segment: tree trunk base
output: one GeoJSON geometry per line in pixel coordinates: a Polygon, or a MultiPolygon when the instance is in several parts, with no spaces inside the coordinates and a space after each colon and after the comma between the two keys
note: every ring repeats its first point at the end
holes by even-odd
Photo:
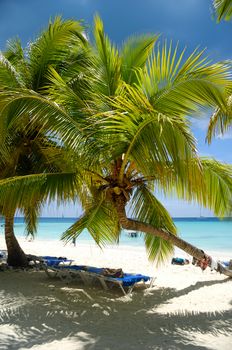
{"type": "Polygon", "coordinates": [[[12,267],[15,268],[22,267],[26,267],[28,266],[28,262],[25,254],[17,254],[17,256],[14,252],[13,254],[9,254],[7,260],[7,264],[12,267]]]}
{"type": "Polygon", "coordinates": [[[8,217],[6,215],[5,220],[5,236],[6,244],[8,252],[7,262],[9,266],[14,267],[27,267],[28,265],[28,261],[26,255],[21,248],[14,234],[14,217],[13,215],[8,217]]]}

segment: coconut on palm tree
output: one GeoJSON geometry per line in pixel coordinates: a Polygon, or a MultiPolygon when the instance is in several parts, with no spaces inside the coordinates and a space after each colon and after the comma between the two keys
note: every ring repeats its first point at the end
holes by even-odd
{"type": "MultiPolygon", "coordinates": [[[[231,167],[211,159],[202,159],[197,152],[197,144],[190,128],[189,116],[199,115],[204,108],[224,107],[224,94],[230,80],[230,72],[227,63],[209,63],[204,57],[202,52],[195,51],[188,57],[183,50],[179,55],[177,47],[173,48],[165,43],[153,51],[157,37],[148,37],[130,38],[119,51],[105,34],[101,20],[97,17],[95,21],[95,43],[91,48],[91,64],[87,71],[83,70],[81,77],[88,83],[83,91],[81,83],[74,84],[66,77],[71,75],[71,71],[66,69],[67,76],[61,76],[56,69],[51,68],[49,74],[50,84],[46,91],[48,98],[27,90],[4,91],[0,96],[1,105],[11,107],[17,95],[24,112],[32,112],[30,128],[40,121],[48,134],[59,136],[60,142],[70,153],[74,172],[60,178],[58,174],[28,176],[0,182],[0,200],[5,205],[10,192],[20,207],[28,196],[26,191],[36,184],[36,190],[42,198],[61,196],[68,198],[73,196],[78,197],[84,211],[83,216],[63,234],[63,239],[67,240],[78,236],[86,227],[98,244],[119,240],[122,228],[143,232],[146,247],[150,258],[162,262],[172,251],[174,245],[199,259],[206,257],[204,252],[178,237],[175,226],[169,214],[158,199],[155,193],[173,194],[190,202],[196,202],[214,211],[216,215],[221,216],[231,212],[232,176],[231,167]]],[[[13,121],[16,125],[22,114],[19,110],[13,121]]],[[[37,196],[32,192],[31,199],[37,196]]]]}

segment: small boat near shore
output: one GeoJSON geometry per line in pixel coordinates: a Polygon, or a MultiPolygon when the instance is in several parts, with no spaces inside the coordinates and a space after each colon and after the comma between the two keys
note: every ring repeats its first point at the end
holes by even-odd
{"type": "Polygon", "coordinates": [[[127,233],[129,237],[135,238],[138,237],[138,232],[134,231],[128,231],[127,233]]]}

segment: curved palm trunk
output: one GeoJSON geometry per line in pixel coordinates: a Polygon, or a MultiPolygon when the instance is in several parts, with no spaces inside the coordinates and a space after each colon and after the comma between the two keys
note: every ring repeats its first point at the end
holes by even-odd
{"type": "Polygon", "coordinates": [[[14,215],[8,215],[10,216],[5,216],[5,236],[6,244],[8,252],[8,257],[7,261],[10,266],[17,267],[24,267],[28,265],[27,258],[25,254],[21,248],[14,234],[14,215]]]}
{"type": "MultiPolygon", "coordinates": [[[[149,224],[141,222],[131,219],[127,218],[125,208],[126,204],[124,196],[118,196],[115,200],[115,204],[118,214],[120,223],[122,228],[134,231],[138,231],[151,234],[152,235],[163,238],[165,240],[171,242],[175,246],[181,249],[198,260],[203,260],[207,255],[204,251],[196,247],[171,233],[156,228],[149,224]]],[[[232,278],[232,270],[230,271],[226,268],[225,268],[219,263],[217,263],[217,271],[226,275],[232,278]]]]}

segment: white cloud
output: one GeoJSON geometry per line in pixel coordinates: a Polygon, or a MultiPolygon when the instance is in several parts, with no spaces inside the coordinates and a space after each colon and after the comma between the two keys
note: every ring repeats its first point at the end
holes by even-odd
{"type": "Polygon", "coordinates": [[[193,127],[197,129],[199,129],[203,131],[206,131],[208,128],[209,120],[208,116],[207,118],[205,117],[203,117],[198,119],[194,118],[191,118],[191,122],[192,126],[193,127]]]}

